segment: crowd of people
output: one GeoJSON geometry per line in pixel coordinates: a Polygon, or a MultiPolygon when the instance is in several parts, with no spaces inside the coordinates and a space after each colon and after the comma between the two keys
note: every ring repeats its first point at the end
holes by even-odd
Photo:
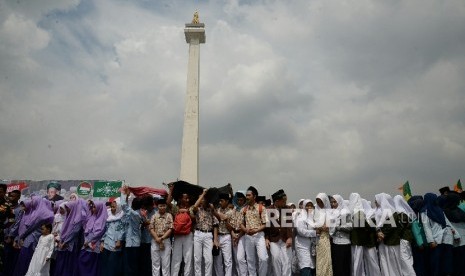
{"type": "Polygon", "coordinates": [[[213,201],[206,189],[195,195],[187,191],[175,194],[171,184],[165,197],[155,197],[149,194],[134,196],[129,187],[123,186],[121,197],[106,201],[81,199],[77,194],[71,194],[66,200],[60,196],[29,196],[21,201],[21,192],[17,190],[6,193],[6,185],[0,184],[0,220],[1,224],[0,275],[14,276],[33,275],[113,275],[197,275],[259,275],[366,276],[431,275],[465,275],[465,212],[464,193],[442,188],[439,196],[430,192],[422,196],[413,196],[406,201],[400,194],[393,197],[385,193],[376,194],[372,201],[364,199],[357,193],[352,193],[346,201],[339,195],[318,194],[315,199],[302,199],[296,204],[289,203],[284,189],[275,192],[269,200],[260,195],[253,185],[243,191],[220,192],[213,201]]]}

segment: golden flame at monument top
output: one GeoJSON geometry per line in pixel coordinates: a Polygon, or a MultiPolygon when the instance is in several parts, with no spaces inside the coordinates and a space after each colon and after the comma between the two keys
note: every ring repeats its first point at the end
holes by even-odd
{"type": "Polygon", "coordinates": [[[199,16],[198,11],[195,11],[193,16],[192,23],[193,24],[198,24],[200,23],[199,18],[199,16]]]}

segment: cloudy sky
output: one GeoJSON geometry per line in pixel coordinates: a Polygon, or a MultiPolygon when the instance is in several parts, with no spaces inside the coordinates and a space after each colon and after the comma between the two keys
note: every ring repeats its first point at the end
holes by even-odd
{"type": "Polygon", "coordinates": [[[318,192],[339,193],[346,197],[354,190],[370,199],[377,192],[398,193],[397,187],[409,179],[414,194],[435,190],[465,177],[465,6],[464,0],[448,1],[420,0],[403,1],[325,0],[182,1],[178,0],[39,0],[0,0],[0,179],[125,179],[133,185],[149,185],[160,187],[162,183],[179,177],[188,48],[183,34],[184,24],[190,22],[194,11],[198,9],[201,22],[205,23],[207,42],[201,46],[200,103],[200,184],[204,186],[222,186],[229,182],[237,189],[255,185],[262,194],[270,194],[283,186],[291,202],[304,197],[314,197],[318,192]]]}

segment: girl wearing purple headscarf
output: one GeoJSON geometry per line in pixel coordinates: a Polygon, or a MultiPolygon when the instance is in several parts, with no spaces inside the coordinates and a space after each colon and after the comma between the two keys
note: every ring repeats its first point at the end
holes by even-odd
{"type": "Polygon", "coordinates": [[[99,266],[100,241],[105,232],[105,226],[108,215],[105,203],[100,201],[89,201],[88,205],[90,212],[90,216],[86,223],[84,231],[84,244],[79,255],[79,275],[84,276],[100,275],[99,266]]]}
{"type": "Polygon", "coordinates": [[[79,200],[67,202],[64,206],[67,214],[63,223],[60,235],[60,241],[57,252],[54,275],[59,276],[65,275],[70,276],[78,275],[78,268],[77,263],[80,247],[81,246],[82,228],[86,220],[85,212],[84,210],[86,203],[84,200],[80,199],[79,200]]]}
{"type": "Polygon", "coordinates": [[[29,200],[27,200],[23,203],[25,210],[25,212],[21,220],[19,227],[19,241],[21,248],[13,275],[18,276],[25,275],[27,271],[35,249],[41,234],[41,225],[48,224],[53,222],[53,212],[51,204],[48,200],[40,197],[33,197],[29,200]]]}

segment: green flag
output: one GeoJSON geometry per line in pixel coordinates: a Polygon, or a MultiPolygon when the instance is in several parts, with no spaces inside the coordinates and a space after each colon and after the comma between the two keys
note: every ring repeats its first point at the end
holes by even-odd
{"type": "Polygon", "coordinates": [[[405,183],[400,187],[398,189],[402,191],[403,196],[406,201],[408,201],[412,196],[411,190],[410,188],[409,181],[408,181],[405,183]]]}
{"type": "Polygon", "coordinates": [[[462,192],[463,190],[462,185],[460,179],[459,179],[457,183],[456,183],[454,187],[454,191],[458,192],[462,192]]]}
{"type": "Polygon", "coordinates": [[[119,190],[122,186],[122,181],[96,181],[94,182],[93,191],[93,197],[118,197],[120,196],[120,192],[119,190]]]}

